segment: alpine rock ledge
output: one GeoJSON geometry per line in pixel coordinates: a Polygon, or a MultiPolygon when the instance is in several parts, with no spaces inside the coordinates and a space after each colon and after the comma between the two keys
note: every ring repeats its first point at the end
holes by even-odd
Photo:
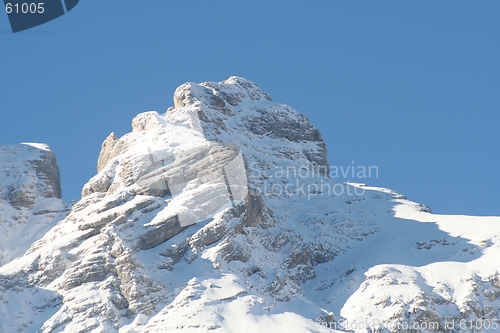
{"type": "Polygon", "coordinates": [[[98,161],[98,173],[84,185],[81,200],[70,207],[62,203],[55,155],[47,145],[0,146],[0,332],[258,332],[498,332],[500,308],[500,217],[441,216],[391,190],[352,183],[341,183],[330,177],[324,141],[306,117],[287,105],[276,103],[254,83],[238,76],[221,82],[185,83],[174,92],[174,104],[164,115],[153,111],[139,114],[132,121],[132,131],[118,139],[113,133],[104,140],[98,161]]]}

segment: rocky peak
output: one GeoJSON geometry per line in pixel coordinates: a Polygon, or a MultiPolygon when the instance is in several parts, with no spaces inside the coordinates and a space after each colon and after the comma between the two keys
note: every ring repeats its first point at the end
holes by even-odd
{"type": "Polygon", "coordinates": [[[1,198],[10,203],[13,207],[18,209],[27,208],[33,208],[38,198],[57,198],[61,199],[61,190],[59,168],[56,162],[56,156],[49,146],[42,144],[27,143],[13,146],[0,146],[0,175],[4,176],[0,180],[1,198]]]}
{"type": "Polygon", "coordinates": [[[313,167],[321,172],[328,170],[328,163],[326,157],[326,147],[321,137],[320,131],[313,126],[305,115],[299,113],[289,106],[272,102],[271,97],[254,83],[244,78],[234,76],[222,82],[187,83],[178,87],[174,94],[174,108],[170,108],[165,116],[167,120],[174,122],[186,122],[186,118],[191,127],[200,130],[209,140],[235,142],[241,146],[250,147],[244,153],[245,157],[251,154],[252,147],[262,152],[262,144],[250,145],[246,141],[254,142],[270,138],[276,140],[267,153],[282,157],[285,150],[296,160],[304,157],[313,167]],[[291,150],[290,143],[299,143],[301,149],[291,150]]]}
{"type": "Polygon", "coordinates": [[[272,101],[271,97],[254,83],[242,77],[233,76],[219,83],[213,82],[205,82],[198,84],[189,82],[182,85],[175,90],[174,97],[174,107],[177,108],[192,106],[199,106],[204,105],[213,107],[222,112],[230,113],[230,108],[248,100],[257,101],[261,100],[272,101]]]}
{"type": "Polygon", "coordinates": [[[161,115],[155,111],[141,113],[132,120],[132,132],[118,138],[112,132],[103,143],[98,162],[98,174],[83,188],[82,197],[97,192],[103,193],[110,190],[114,191],[137,182],[156,162],[175,157],[178,152],[187,149],[192,151],[192,142],[200,151],[206,151],[205,147],[219,145],[231,146],[241,152],[246,164],[259,161],[265,164],[266,156],[271,155],[280,160],[291,160],[298,165],[309,165],[311,169],[324,174],[328,169],[325,145],[318,130],[312,126],[306,116],[299,113],[289,106],[272,102],[271,97],[254,83],[246,79],[234,76],[222,82],[186,83],[176,89],[174,95],[174,107],[169,108],[165,115],[161,115]],[[178,133],[186,139],[186,143],[178,143],[174,133],[178,133]],[[260,142],[273,138],[272,144],[265,146],[260,142]]]}
{"type": "Polygon", "coordinates": [[[25,143],[17,145],[0,146],[0,264],[4,263],[27,250],[33,240],[42,236],[45,231],[56,223],[65,209],[65,205],[61,198],[61,190],[59,168],[56,162],[56,156],[48,145],[33,143],[25,143]]]}

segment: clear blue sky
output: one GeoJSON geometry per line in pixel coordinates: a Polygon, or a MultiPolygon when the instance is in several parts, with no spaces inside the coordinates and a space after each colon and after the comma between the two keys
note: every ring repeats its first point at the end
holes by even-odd
{"type": "Polygon", "coordinates": [[[349,179],[394,189],[415,201],[429,205],[437,213],[481,215],[500,215],[499,195],[500,181],[500,1],[198,1],[83,1],[69,13],[49,23],[22,33],[11,34],[6,14],[0,14],[0,107],[1,117],[0,144],[14,144],[27,141],[48,143],[55,150],[62,173],[63,196],[66,200],[79,199],[81,187],[96,171],[96,162],[102,141],[113,130],[118,136],[129,132],[131,120],[138,113],[149,110],[165,111],[172,103],[173,89],[185,82],[220,81],[232,75],[243,76],[257,83],[277,101],[290,105],[308,117],[320,129],[327,144],[330,164],[338,166],[361,165],[379,167],[379,177],[365,180],[349,179]]]}

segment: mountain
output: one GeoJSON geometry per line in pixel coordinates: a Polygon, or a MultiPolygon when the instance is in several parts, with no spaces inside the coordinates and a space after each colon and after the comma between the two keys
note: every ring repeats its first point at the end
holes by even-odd
{"type": "MultiPolygon", "coordinates": [[[[132,132],[118,138],[112,132],[103,143],[97,165],[98,173],[84,185],[81,199],[46,230],[31,237],[32,243],[23,255],[0,266],[0,332],[344,332],[497,332],[500,309],[500,218],[435,215],[426,206],[412,202],[394,191],[355,183],[340,183],[331,173],[337,167],[328,165],[325,145],[318,130],[312,126],[307,118],[287,105],[276,103],[254,83],[240,77],[232,77],[222,82],[186,83],[175,90],[174,104],[165,114],[143,112],[132,120],[132,132]]],[[[3,229],[15,228],[16,220],[9,215],[1,219],[3,229]]],[[[23,164],[21,155],[10,162],[23,164]]]]}
{"type": "Polygon", "coordinates": [[[27,143],[19,145],[0,146],[0,266],[27,251],[32,243],[39,238],[67,214],[65,204],[61,198],[61,190],[59,172],[55,155],[49,146],[41,144],[27,143]]]}

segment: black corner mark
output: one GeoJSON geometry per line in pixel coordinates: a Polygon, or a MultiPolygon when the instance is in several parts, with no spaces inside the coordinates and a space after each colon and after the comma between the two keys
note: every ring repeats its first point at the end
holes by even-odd
{"type": "MultiPolygon", "coordinates": [[[[4,0],[5,10],[8,16],[12,30],[14,33],[35,27],[50,21],[61,16],[65,13],[62,0],[42,0],[36,1],[24,0],[4,0]]],[[[68,12],[78,4],[79,0],[63,0],[68,12]]]]}
{"type": "Polygon", "coordinates": [[[72,9],[78,4],[79,0],[64,0],[66,6],[66,10],[69,12],[72,9]]]}
{"type": "Polygon", "coordinates": [[[54,0],[46,2],[24,1],[18,1],[4,0],[5,10],[8,15],[11,27],[14,33],[35,27],[36,26],[43,24],[56,18],[64,14],[64,9],[61,1],[54,0]]]}

